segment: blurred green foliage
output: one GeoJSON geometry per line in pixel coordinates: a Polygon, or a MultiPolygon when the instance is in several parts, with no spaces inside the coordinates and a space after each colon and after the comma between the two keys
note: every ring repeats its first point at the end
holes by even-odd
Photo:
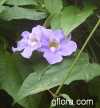
{"type": "MultiPolygon", "coordinates": [[[[4,90],[10,95],[13,100],[8,102],[12,105],[6,108],[11,108],[11,106],[16,108],[24,107],[25,108],[48,108],[52,98],[50,94],[47,90],[50,89],[54,92],[56,88],[60,83],[64,76],[67,72],[68,68],[72,63],[76,55],[72,57],[67,58],[60,64],[55,65],[50,67],[48,70],[44,69],[49,65],[45,61],[40,54],[34,53],[32,59],[28,60],[22,58],[17,54],[12,54],[11,48],[16,42],[20,37],[20,33],[26,30],[30,31],[33,26],[38,25],[42,25],[48,17],[52,15],[52,17],[49,22],[49,27],[56,29],[63,29],[67,33],[72,32],[72,37],[77,43],[79,48],[81,48],[88,35],[92,30],[99,16],[100,19],[100,1],[98,0],[42,0],[0,0],[0,89],[4,90]],[[40,80],[41,72],[45,73],[40,80]],[[14,104],[16,102],[22,106],[14,104]]],[[[93,37],[88,44],[85,50],[77,64],[73,72],[66,81],[60,93],[65,93],[69,95],[73,99],[75,100],[79,98],[90,98],[94,99],[94,106],[73,106],[75,107],[68,106],[64,106],[64,108],[100,108],[100,78],[95,76],[100,76],[100,65],[99,67],[100,59],[100,28],[99,26],[93,37]]],[[[10,96],[7,95],[6,98],[10,96]]],[[[63,108],[62,106],[58,108],[63,108]]]]}

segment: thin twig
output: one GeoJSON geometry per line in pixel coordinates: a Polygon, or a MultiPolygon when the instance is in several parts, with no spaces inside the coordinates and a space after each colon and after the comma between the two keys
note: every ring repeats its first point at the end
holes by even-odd
{"type": "Polygon", "coordinates": [[[52,15],[48,16],[48,17],[45,21],[43,25],[45,27],[49,27],[49,25],[53,15],[52,15]]]}
{"type": "Polygon", "coordinates": [[[53,96],[51,97],[56,98],[58,96],[54,94],[56,93],[54,93],[50,90],[47,91],[53,96]]]}

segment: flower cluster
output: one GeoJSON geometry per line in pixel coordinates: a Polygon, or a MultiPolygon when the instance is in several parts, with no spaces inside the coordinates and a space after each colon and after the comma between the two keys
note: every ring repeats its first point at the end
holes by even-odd
{"type": "Polygon", "coordinates": [[[16,48],[12,47],[13,52],[19,51],[21,55],[25,58],[29,58],[31,57],[33,52],[36,51],[42,52],[43,53],[43,57],[47,60],[49,64],[53,64],[61,62],[63,60],[63,56],[69,56],[74,52],[75,52],[77,48],[77,44],[73,41],[71,39],[71,35],[66,37],[65,39],[64,32],[61,30],[55,30],[47,29],[44,27],[39,25],[33,28],[31,33],[27,31],[24,31],[21,35],[22,39],[21,40],[17,42],[17,46],[16,48]]]}

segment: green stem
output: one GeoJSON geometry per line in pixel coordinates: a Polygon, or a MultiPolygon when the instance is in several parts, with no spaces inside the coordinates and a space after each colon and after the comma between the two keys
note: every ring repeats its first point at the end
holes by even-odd
{"type": "Polygon", "coordinates": [[[49,27],[49,25],[53,15],[52,15],[48,16],[48,17],[45,21],[43,25],[45,27],[49,27]]]}
{"type": "MultiPolygon", "coordinates": [[[[55,94],[56,95],[58,95],[66,80],[69,76],[71,73],[72,71],[73,73],[73,69],[77,62],[81,54],[85,48],[87,44],[93,35],[100,23],[100,19],[99,19],[91,32],[86,40],[84,44],[80,50],[78,54],[70,67],[67,73],[63,79],[63,80],[57,90],[55,94]]],[[[52,108],[51,105],[50,108],[52,108]]]]}
{"type": "Polygon", "coordinates": [[[89,35],[81,49],[75,59],[68,71],[68,73],[65,77],[63,81],[61,83],[59,87],[56,92],[56,96],[58,94],[62,87],[64,83],[68,77],[70,72],[72,72],[73,68],[77,62],[81,54],[85,48],[87,44],[93,35],[95,31],[99,25],[100,23],[100,19],[99,19],[96,24],[92,31],[89,35]]]}

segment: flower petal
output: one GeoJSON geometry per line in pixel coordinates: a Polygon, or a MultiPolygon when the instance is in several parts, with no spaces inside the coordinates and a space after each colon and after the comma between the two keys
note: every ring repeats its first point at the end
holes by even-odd
{"type": "Polygon", "coordinates": [[[39,42],[35,45],[33,46],[35,47],[31,47],[30,45],[30,48],[34,51],[39,49],[40,47],[41,49],[41,43],[39,42]]]}
{"type": "Polygon", "coordinates": [[[24,58],[30,58],[32,54],[33,50],[29,47],[26,47],[21,54],[24,58]]]}
{"type": "Polygon", "coordinates": [[[46,46],[42,46],[42,47],[37,50],[37,51],[42,52],[48,52],[50,49],[46,46]]]}
{"type": "Polygon", "coordinates": [[[26,46],[27,48],[27,44],[25,40],[26,39],[21,39],[21,40],[17,42],[17,47],[16,48],[12,47],[12,51],[14,52],[18,51],[22,51],[26,46]]]}
{"type": "Polygon", "coordinates": [[[21,36],[24,38],[28,38],[30,34],[30,32],[26,31],[25,31],[21,33],[21,36]]]}
{"type": "Polygon", "coordinates": [[[39,25],[37,26],[32,28],[32,33],[34,37],[35,35],[37,39],[40,40],[42,36],[42,29],[43,29],[45,28],[39,25]]]}
{"type": "Polygon", "coordinates": [[[63,60],[62,56],[61,56],[58,54],[53,53],[49,51],[50,52],[45,52],[43,56],[48,62],[49,64],[53,64],[61,62],[63,60]]]}
{"type": "Polygon", "coordinates": [[[72,54],[72,53],[76,51],[77,47],[77,46],[76,42],[72,41],[64,41],[66,40],[62,41],[60,51],[59,49],[58,53],[63,56],[68,56],[72,54]]]}
{"type": "Polygon", "coordinates": [[[60,42],[60,40],[64,39],[64,35],[63,31],[59,30],[55,30],[45,29],[44,32],[44,36],[48,38],[50,42],[51,41],[56,40],[58,42],[60,42]]]}
{"type": "Polygon", "coordinates": [[[61,30],[55,30],[54,33],[54,37],[59,40],[65,39],[64,38],[64,32],[61,30]]]}
{"type": "Polygon", "coordinates": [[[15,52],[19,51],[19,49],[14,47],[12,47],[12,50],[15,54],[15,52]]]}

